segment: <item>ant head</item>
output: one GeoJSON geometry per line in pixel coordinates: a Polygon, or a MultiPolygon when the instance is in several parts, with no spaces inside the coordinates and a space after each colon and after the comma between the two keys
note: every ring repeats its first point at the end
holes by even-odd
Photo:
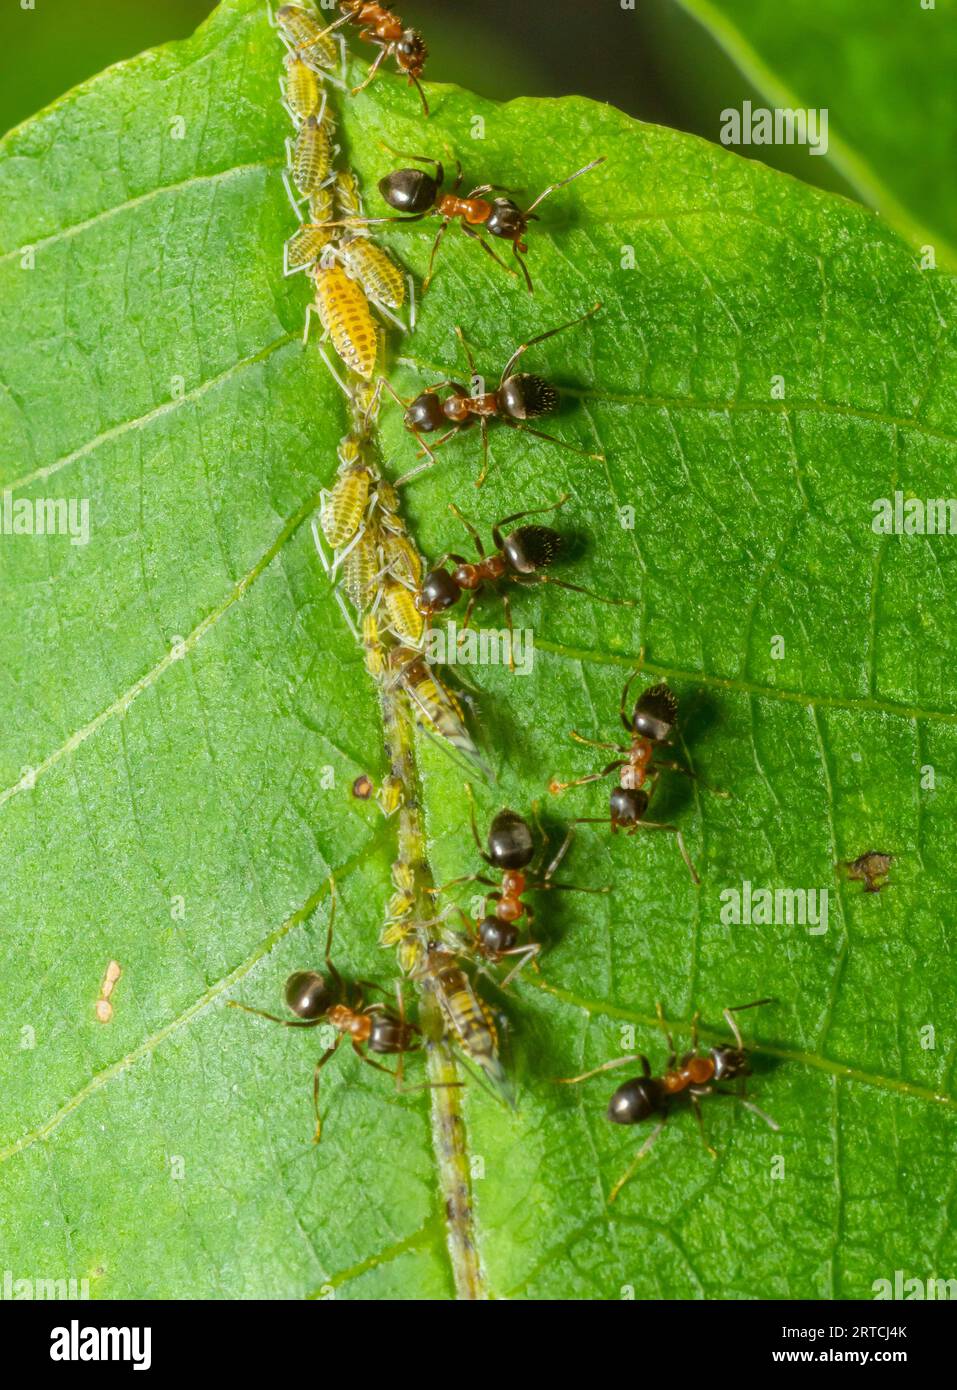
{"type": "Polygon", "coordinates": [[[415,600],[416,609],[426,617],[447,609],[455,604],[461,595],[461,589],[453,575],[441,568],[430,571],[425,577],[415,600]]]}
{"type": "Polygon", "coordinates": [[[504,870],[525,868],[530,862],[534,854],[534,844],[531,831],[526,821],[516,813],[506,809],[498,813],[493,820],[488,834],[488,857],[493,867],[504,870]]]}
{"type": "Polygon", "coordinates": [[[414,399],[405,410],[403,419],[407,429],[422,432],[432,432],[442,428],[446,418],[443,412],[442,403],[435,391],[426,391],[414,399]]]}
{"type": "Polygon", "coordinates": [[[532,574],[551,565],[562,548],[562,538],[558,532],[543,526],[531,525],[517,528],[503,540],[503,550],[511,568],[520,574],[532,574]]]}
{"type": "Polygon", "coordinates": [[[493,200],[491,213],[485,224],[485,228],[490,235],[516,242],[526,230],[527,222],[524,214],[518,206],[509,198],[500,197],[493,200]]]}
{"type": "Polygon", "coordinates": [[[286,981],[284,993],[286,1003],[289,1009],[300,1018],[306,1020],[314,1020],[326,1013],[333,1001],[329,987],[325,979],[320,973],[313,971],[299,971],[290,975],[286,981]]]}
{"type": "Polygon", "coordinates": [[[609,1121],[619,1124],[636,1124],[642,1122],[661,1108],[661,1086],[658,1080],[646,1077],[629,1080],[618,1088],[611,1097],[606,1114],[609,1121]]]}
{"type": "Polygon", "coordinates": [[[667,739],[675,724],[677,713],[677,701],[666,683],[660,683],[645,690],[636,703],[632,717],[632,727],[634,732],[650,739],[654,742],[662,742],[667,739]]]}
{"type": "Polygon", "coordinates": [[[507,379],[500,388],[499,399],[502,407],[507,415],[514,419],[523,420],[540,416],[555,410],[559,400],[558,392],[554,387],[539,376],[528,374],[518,374],[507,379]]]}
{"type": "Polygon", "coordinates": [[[627,788],[619,786],[612,789],[610,796],[610,814],[613,825],[629,827],[637,824],[642,818],[647,810],[649,799],[648,793],[642,789],[627,788]]]}
{"type": "Polygon", "coordinates": [[[518,930],[512,923],[504,922],[493,916],[487,916],[478,925],[478,934],[484,948],[491,953],[500,954],[513,948],[518,940],[518,930]]]}
{"type": "Polygon", "coordinates": [[[428,57],[428,49],[420,34],[412,29],[406,29],[396,45],[396,56],[399,66],[405,71],[416,76],[421,75],[425,62],[428,57]]]}
{"type": "Polygon", "coordinates": [[[404,168],[390,173],[380,180],[378,186],[381,196],[389,206],[400,212],[412,214],[426,214],[435,204],[442,181],[418,168],[404,168]]]}
{"type": "Polygon", "coordinates": [[[711,1056],[714,1063],[714,1081],[728,1080],[751,1075],[751,1069],[746,1054],[739,1048],[728,1046],[717,1046],[711,1050],[711,1056]]]}

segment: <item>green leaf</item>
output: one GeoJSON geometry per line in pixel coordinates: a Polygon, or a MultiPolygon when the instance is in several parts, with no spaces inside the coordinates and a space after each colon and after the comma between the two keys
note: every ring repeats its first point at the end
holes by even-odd
{"type": "MultiPolygon", "coordinates": [[[[602,153],[609,162],[545,203],[529,237],[534,299],[453,228],[394,381],[400,391],[464,371],[453,326],[460,323],[491,381],[517,342],[603,302],[599,316],[529,352],[525,364],[567,388],[554,433],[607,453],[606,466],[492,425],[492,473],[479,492],[477,434],[453,441],[405,494],[409,523],[427,556],[463,545],[452,500],[486,532],[498,516],[571,495],[556,525],[583,540],[561,576],[637,605],[618,609],[560,590],[514,594],[515,622],[535,632],[533,673],[475,668],[479,730],[498,785],[476,788],[480,817],[540,801],[549,833],[608,806],[602,786],[548,796],[552,774],[585,775],[596,762],[567,732],[614,740],[620,687],[644,646],[649,679],[668,678],[681,703],[680,756],[731,800],[665,775],[653,812],[680,825],[704,884],[695,890],[670,835],[617,836],[583,825],[559,876],[612,895],[537,894],[541,962],[502,997],[520,1109],[513,1115],[473,1084],[461,1096],[482,1292],[495,1297],[870,1297],[875,1279],[949,1274],[957,1254],[944,1214],[954,1147],[952,873],[955,579],[951,537],[875,535],[874,498],[947,496],[955,455],[953,280],[917,269],[912,252],[872,214],[709,145],[577,99],[493,104],[431,82],[428,126],[405,84],[388,76],[339,108],[340,138],[376,212],[381,146],[461,157],[467,178],[538,191],[602,153]],[[613,1206],[607,1196],[648,1131],[608,1125],[604,1106],[621,1072],[566,1090],[550,1083],[632,1049],[666,1062],[654,1001],[681,1032],[701,1009],[708,1044],[727,1038],[720,1010],[770,995],[776,1002],[741,1017],[755,1051],[754,1097],[781,1131],[728,1100],[704,1100],[709,1156],[683,1107],[613,1206]],[[723,892],[743,885],[830,890],[828,930],[722,923],[723,892]],[[873,847],[897,854],[887,892],[865,895],[833,867],[873,847]]],[[[347,423],[343,401],[316,352],[298,341],[309,286],[281,276],[281,244],[292,222],[279,176],[287,122],[278,102],[279,47],[258,3],[234,0],[190,40],[106,72],[9,136],[2,149],[2,482],[15,498],[89,499],[91,541],[0,535],[4,641],[0,794],[6,888],[0,1060],[0,1214],[6,1265],[16,1277],[88,1277],[98,1297],[453,1297],[443,1133],[431,1126],[459,1093],[403,1094],[346,1052],[323,1074],[324,1141],[311,1144],[314,1039],[226,1009],[230,998],[275,1010],[287,972],[321,962],[332,870],[340,892],[336,961],[345,973],[391,982],[397,966],[380,945],[395,827],[350,793],[356,775],[386,772],[377,700],[315,556],[307,524],[347,423]],[[123,966],[107,1024],[94,1005],[109,960],[123,966]]],[[[436,881],[478,868],[460,771],[430,740],[417,746],[436,881]]],[[[385,238],[421,278],[436,226],[425,222],[385,238]]],[[[383,450],[398,475],[415,457],[395,406],[384,411],[383,450]]]]}
{"type": "MultiPolygon", "coordinates": [[[[779,5],[773,0],[665,0],[694,16],[772,107],[827,109],[829,126],[827,159],[860,198],[880,211],[916,248],[932,243],[938,263],[953,271],[957,265],[957,195],[951,175],[953,146],[957,132],[948,82],[957,58],[954,0],[911,1],[887,0],[834,0],[825,6],[779,5]]],[[[807,179],[817,181],[823,159],[808,160],[807,179]]],[[[779,151],[750,150],[773,160],[779,151]]]]}

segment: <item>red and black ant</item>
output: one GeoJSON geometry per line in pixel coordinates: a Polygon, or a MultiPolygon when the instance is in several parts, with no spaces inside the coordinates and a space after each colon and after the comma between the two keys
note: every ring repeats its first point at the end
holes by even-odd
{"type": "Polygon", "coordinates": [[[334,880],[330,879],[331,906],[325,953],[325,962],[328,978],[317,971],[296,971],[287,978],[284,991],[285,1004],[298,1017],[291,1021],[231,999],[229,1005],[286,1027],[310,1029],[326,1023],[339,1034],[315,1064],[313,1090],[316,1125],[313,1142],[319,1142],[321,1131],[319,1104],[320,1072],[347,1036],[356,1054],[368,1065],[393,1077],[398,1092],[406,1093],[424,1088],[403,1086],[403,1063],[405,1053],[422,1050],[421,1028],[406,1020],[401,986],[397,984],[398,1014],[378,1002],[365,1004],[365,992],[380,988],[369,981],[359,980],[349,985],[342,979],[331,958],[336,901],[334,880]],[[378,1054],[398,1055],[395,1072],[367,1056],[365,1049],[378,1054]]]}
{"type": "MultiPolygon", "coordinates": [[[[675,761],[652,761],[659,748],[672,746],[677,714],[677,700],[665,682],[659,683],[646,689],[639,697],[631,714],[626,713],[626,703],[630,686],[640,666],[628,677],[621,695],[619,711],[621,720],[632,741],[626,745],[587,739],[572,729],[570,736],[578,742],[593,747],[610,749],[626,755],[613,761],[600,771],[568,782],[552,779],[548,788],[553,794],[599,780],[613,773],[618,772],[618,784],[610,793],[610,817],[578,818],[575,823],[610,824],[613,834],[621,827],[630,835],[637,830],[663,830],[674,834],[681,854],[695,884],[700,886],[700,879],[689,856],[680,829],[675,825],[645,820],[644,816],[661,772],[671,770],[696,779],[696,774],[675,761]]],[[[715,796],[728,797],[729,793],[708,787],[715,796]]]]}
{"type": "MultiPolygon", "coordinates": [[[[609,887],[593,888],[553,881],[553,875],[566,855],[574,835],[571,828],[540,879],[529,880],[524,873],[537,855],[530,825],[524,818],[507,808],[498,812],[491,822],[487,840],[488,850],[483,849],[477,826],[471,788],[466,784],[473,838],[481,858],[493,869],[501,872],[501,882],[478,873],[459,877],[431,890],[436,895],[463,883],[477,882],[496,890],[486,894],[483,918],[475,924],[468,922],[472,947],[476,955],[493,964],[510,957],[517,957],[517,963],[503,982],[503,989],[529,960],[533,960],[541,950],[541,943],[532,940],[520,945],[518,924],[523,918],[530,929],[536,917],[523,895],[530,891],[562,890],[603,894],[611,891],[609,887]]],[[[541,854],[547,848],[547,838],[542,831],[541,854]]]]}
{"type": "Polygon", "coordinates": [[[461,164],[456,160],[457,176],[450,192],[442,193],[445,171],[442,163],[428,156],[404,155],[420,163],[434,165],[434,176],[416,168],[403,168],[392,172],[379,181],[378,187],[384,202],[405,216],[350,219],[341,225],[374,225],[416,222],[434,214],[443,219],[432,248],[428,270],[421,289],[424,294],[431,280],[435,258],[445,233],[452,222],[458,220],[463,233],[476,241],[491,258],[510,274],[514,273],[476,229],[481,229],[489,235],[512,243],[514,256],[522,271],[529,292],[533,292],[533,284],[523,256],[529,249],[524,239],[530,220],[539,220],[534,210],[544,199],[604,162],[605,156],[597,158],[565,178],[548,186],[524,212],[510,197],[498,197],[490,201],[480,195],[490,192],[508,192],[500,186],[486,183],[476,187],[465,197],[457,196],[463,180],[461,164]]]}
{"type": "MultiPolygon", "coordinates": [[[[491,531],[496,553],[487,556],[480,534],[452,503],[448,507],[471,535],[479,558],[478,563],[470,562],[460,554],[448,551],[425,576],[415,599],[415,606],[422,615],[429,618],[452,607],[468,591],[469,597],[461,632],[468,628],[475,603],[486,584],[497,588],[502,580],[524,587],[551,584],[586,595],[603,603],[619,606],[633,606],[632,601],[607,598],[581,586],[541,573],[557,559],[563,546],[563,537],[551,528],[538,525],[521,526],[503,535],[504,528],[526,517],[559,509],[569,499],[567,492],[553,504],[512,514],[495,523],[491,531]],[[451,573],[442,566],[453,560],[456,567],[451,573]]],[[[513,669],[511,607],[508,592],[500,591],[509,638],[510,665],[513,669]]]]}
{"type": "Polygon", "coordinates": [[[380,50],[369,70],[365,79],[351,94],[356,95],[367,87],[374,79],[383,60],[394,55],[400,71],[408,77],[409,84],[415,86],[420,97],[424,116],[429,117],[428,103],[420,81],[428,54],[428,50],[422,36],[412,28],[405,28],[399,16],[385,6],[365,0],[338,0],[342,16],[322,31],[321,37],[349,22],[360,27],[359,40],[377,45],[380,50]]]}
{"type": "Polygon", "coordinates": [[[742,1081],[752,1073],[735,1013],[774,1001],[762,998],[746,1005],[726,1009],[722,1012],[735,1040],[735,1046],[717,1045],[702,1055],[699,1048],[697,1011],[691,1021],[691,1050],[678,1059],[673,1040],[665,1022],[660,1002],[656,1004],[656,1012],[668,1044],[669,1056],[664,1075],[655,1078],[646,1055],[637,1054],[616,1058],[575,1077],[556,1079],[562,1084],[577,1084],[606,1071],[637,1061],[641,1063],[643,1075],[621,1085],[612,1095],[606,1114],[610,1122],[626,1125],[640,1124],[654,1115],[660,1119],[625,1172],[613,1187],[608,1200],[612,1203],[647,1154],[665,1126],[673,1104],[681,1094],[686,1093],[694,1111],[705,1146],[713,1158],[717,1152],[706,1142],[699,1098],[714,1094],[731,1096],[763,1119],[773,1131],[779,1131],[778,1124],[745,1097],[742,1081]],[[716,1082],[740,1080],[743,1087],[736,1092],[721,1090],[716,1082]]]}
{"type": "MultiPolygon", "coordinates": [[[[404,407],[404,425],[420,443],[427,460],[398,479],[396,485],[402,485],[436,463],[434,451],[462,430],[479,421],[482,440],[482,468],[475,485],[481,486],[488,472],[488,421],[493,417],[511,428],[522,430],[584,457],[601,462],[606,456],[586,451],[535,428],[525,422],[556,410],[559,398],[556,388],[539,376],[525,373],[514,374],[514,367],[527,349],[587,320],[602,307],[597,302],[589,311],[570,321],[540,334],[521,344],[513,353],[503,369],[498,388],[494,391],[471,395],[464,386],[450,379],[436,383],[411,400],[402,400],[385,377],[382,381],[396,401],[404,407]],[[436,443],[430,446],[422,436],[450,426],[436,443]],[[447,387],[451,393],[443,401],[438,393],[447,387]]],[[[472,354],[458,326],[456,331],[466,355],[472,380],[483,381],[477,375],[472,354]]]]}

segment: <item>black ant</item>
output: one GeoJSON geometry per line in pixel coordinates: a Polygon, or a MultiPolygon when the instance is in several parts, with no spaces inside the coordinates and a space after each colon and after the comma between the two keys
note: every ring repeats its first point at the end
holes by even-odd
{"type": "MultiPolygon", "coordinates": [[[[675,761],[652,761],[659,748],[672,746],[677,714],[677,700],[665,682],[647,688],[639,697],[630,716],[625,709],[630,686],[641,667],[637,667],[628,678],[621,694],[619,711],[621,720],[631,739],[629,746],[585,738],[573,729],[570,736],[578,742],[593,747],[611,749],[626,756],[614,760],[600,771],[568,782],[552,779],[548,788],[554,795],[569,788],[597,781],[614,772],[618,773],[618,784],[610,793],[610,817],[578,818],[575,823],[610,824],[613,834],[621,827],[630,835],[638,829],[667,831],[674,834],[681,854],[695,884],[700,886],[700,879],[689,856],[680,829],[675,825],[645,820],[644,816],[661,772],[668,769],[695,778],[696,774],[675,761]]],[[[715,795],[727,797],[729,793],[708,788],[715,795]]]]}
{"type": "Polygon", "coordinates": [[[475,228],[481,228],[490,236],[512,242],[514,256],[522,270],[529,292],[533,292],[533,284],[523,256],[528,249],[525,237],[530,220],[539,220],[534,210],[547,197],[604,162],[605,155],[595,159],[564,179],[550,184],[524,212],[510,197],[498,197],[490,201],[480,195],[490,192],[509,192],[498,185],[486,184],[475,187],[465,198],[457,196],[463,180],[461,164],[456,160],[457,175],[450,193],[441,193],[445,172],[441,162],[425,156],[405,155],[419,163],[432,165],[436,171],[433,176],[418,168],[402,168],[389,174],[379,181],[378,187],[384,202],[406,216],[351,219],[342,225],[374,225],[417,222],[434,213],[443,220],[433,244],[428,270],[421,289],[424,294],[431,280],[435,258],[442,240],[450,224],[458,218],[463,233],[475,240],[492,259],[510,274],[511,270],[475,228]]]}
{"type": "MultiPolygon", "coordinates": [[[[503,369],[498,388],[494,391],[471,395],[464,386],[450,379],[436,383],[411,400],[402,400],[385,377],[382,381],[396,401],[405,408],[403,423],[420,444],[428,460],[399,478],[395,484],[399,487],[436,463],[434,451],[455,435],[478,420],[482,438],[482,468],[475,485],[481,486],[488,472],[488,420],[493,417],[512,428],[522,430],[591,460],[604,461],[604,454],[591,453],[532,427],[525,422],[556,410],[559,398],[556,388],[539,376],[525,373],[513,374],[513,369],[523,354],[531,347],[585,321],[602,307],[597,303],[585,314],[523,342],[513,353],[503,369]],[[435,444],[430,446],[422,436],[450,426],[435,444]],[[446,387],[452,392],[443,401],[438,393],[446,387]]],[[[472,380],[478,379],[472,354],[460,327],[455,328],[466,355],[472,380]]]]}
{"type": "Polygon", "coordinates": [[[315,1064],[313,1090],[316,1125],[313,1142],[319,1142],[321,1135],[321,1118],[319,1108],[319,1086],[321,1070],[337,1050],[344,1038],[349,1037],[355,1052],[364,1063],[395,1078],[396,1090],[403,1094],[423,1088],[403,1086],[403,1062],[405,1053],[421,1050],[421,1028],[406,1020],[401,986],[397,986],[398,1014],[394,1013],[381,1002],[365,1003],[365,992],[380,987],[362,979],[349,985],[342,979],[331,958],[336,902],[335,883],[330,879],[331,906],[324,961],[329,979],[315,971],[296,971],[287,978],[284,990],[285,1005],[298,1017],[291,1021],[231,999],[229,1005],[286,1027],[311,1028],[326,1023],[339,1034],[315,1064]],[[373,1060],[364,1049],[380,1054],[398,1055],[395,1072],[373,1060]]]}
{"type": "MultiPolygon", "coordinates": [[[[473,837],[481,858],[493,869],[501,872],[501,882],[477,873],[456,878],[430,891],[435,895],[462,883],[477,882],[496,890],[486,894],[483,918],[476,924],[468,923],[475,953],[493,964],[512,956],[520,958],[503,983],[503,989],[525,964],[540,953],[541,944],[535,941],[519,944],[518,922],[524,917],[530,929],[535,919],[534,912],[523,896],[529,891],[561,890],[605,894],[610,888],[590,888],[553,881],[553,875],[566,855],[574,835],[571,828],[540,879],[530,880],[524,874],[536,855],[532,830],[524,818],[507,808],[498,812],[491,822],[485,851],[479,836],[471,787],[466,783],[473,837]]],[[[542,831],[541,854],[547,848],[547,838],[542,831]]]]}
{"type": "MultiPolygon", "coordinates": [[[[517,512],[501,519],[491,528],[495,553],[487,556],[480,534],[452,503],[448,507],[471,535],[479,558],[478,563],[470,562],[460,554],[448,551],[425,576],[415,599],[417,611],[428,618],[451,607],[468,591],[469,597],[461,632],[468,628],[475,603],[485,585],[498,586],[500,581],[507,581],[523,587],[550,584],[584,594],[601,602],[618,606],[633,606],[632,601],[607,598],[581,586],[540,573],[556,560],[563,546],[563,537],[551,528],[538,525],[520,526],[503,536],[503,528],[526,517],[559,509],[569,499],[567,492],[552,505],[517,512]],[[451,573],[443,567],[450,560],[456,563],[451,573]]],[[[513,669],[511,607],[508,592],[500,592],[509,638],[510,665],[513,669]]]]}
{"type": "Polygon", "coordinates": [[[613,1202],[665,1127],[673,1102],[683,1093],[687,1094],[699,1125],[703,1143],[713,1158],[718,1155],[706,1140],[699,1098],[714,1094],[731,1096],[758,1115],[776,1132],[780,1128],[774,1120],[745,1098],[743,1087],[736,1092],[720,1090],[717,1082],[743,1079],[751,1075],[749,1060],[735,1016],[737,1012],[774,1002],[770,999],[761,999],[745,1005],[724,1009],[723,1015],[735,1039],[735,1046],[717,1045],[702,1054],[699,1049],[697,1011],[691,1021],[691,1050],[678,1059],[673,1040],[665,1022],[660,1002],[656,1004],[658,1020],[665,1034],[670,1054],[662,1077],[654,1077],[647,1056],[637,1054],[616,1058],[575,1077],[556,1079],[562,1084],[577,1084],[606,1071],[636,1061],[641,1063],[643,1075],[619,1086],[612,1096],[606,1114],[610,1122],[626,1125],[639,1124],[655,1115],[660,1117],[655,1128],[641,1147],[628,1168],[612,1189],[608,1201],[613,1202]]]}
{"type": "Polygon", "coordinates": [[[420,81],[429,52],[422,36],[412,28],[405,28],[400,18],[386,6],[366,0],[338,0],[342,16],[326,28],[316,37],[321,38],[344,24],[351,23],[361,27],[358,37],[362,41],[374,44],[380,49],[363,82],[352,91],[352,96],[360,93],[373,81],[383,60],[394,55],[399,70],[407,76],[410,85],[414,85],[420,97],[424,116],[429,117],[429,106],[420,81]]]}

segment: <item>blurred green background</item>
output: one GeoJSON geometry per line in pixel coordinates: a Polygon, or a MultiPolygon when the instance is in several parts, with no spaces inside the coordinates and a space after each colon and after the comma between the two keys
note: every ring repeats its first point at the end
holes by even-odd
{"type": "MultiPolygon", "coordinates": [[[[493,99],[574,93],[613,103],[632,115],[718,140],[721,110],[749,99],[757,105],[800,104],[829,106],[832,138],[829,158],[814,157],[798,146],[741,147],[739,151],[810,182],[878,206],[918,245],[931,230],[957,245],[957,196],[949,170],[957,113],[951,94],[957,55],[956,0],[804,0],[645,0],[582,0],[398,0],[398,12],[425,35],[430,51],[427,77],[455,82],[493,99]]],[[[0,12],[0,129],[8,129],[100,69],[159,43],[188,35],[213,7],[212,0],[6,0],[0,12]]],[[[332,0],[324,0],[330,17],[337,11],[332,0]]]]}

